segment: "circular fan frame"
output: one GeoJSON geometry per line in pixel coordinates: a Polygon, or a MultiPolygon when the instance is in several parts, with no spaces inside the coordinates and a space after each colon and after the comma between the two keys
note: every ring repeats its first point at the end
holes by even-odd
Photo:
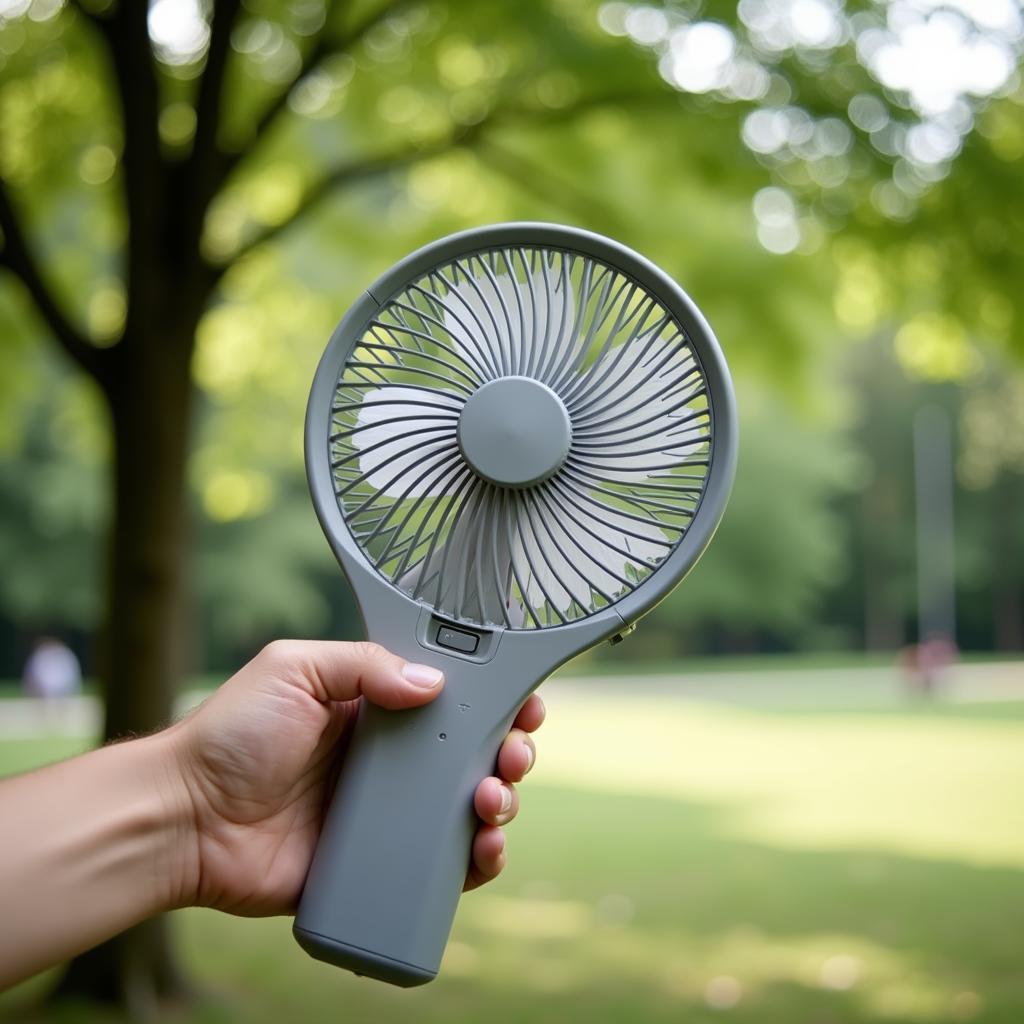
{"type": "MultiPolygon", "coordinates": [[[[411,255],[377,282],[335,334],[328,436],[318,424],[315,437],[327,444],[333,500],[362,559],[388,583],[441,616],[480,627],[525,630],[561,627],[615,606],[632,620],[678,582],[707,545],[725,506],[736,458],[735,412],[729,376],[712,330],[680,287],[654,265],[617,243],[587,232],[545,224],[510,224],[464,232],[411,255]],[[465,401],[487,382],[512,376],[540,381],[558,395],[571,421],[571,442],[563,463],[547,479],[525,486],[500,486],[482,477],[467,461],[458,443],[458,422],[465,401]]],[[[516,417],[508,417],[509,444],[515,441],[516,417]]]]}

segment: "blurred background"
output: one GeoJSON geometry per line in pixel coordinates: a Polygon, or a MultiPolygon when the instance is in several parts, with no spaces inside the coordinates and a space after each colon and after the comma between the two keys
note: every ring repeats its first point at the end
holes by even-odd
{"type": "Polygon", "coordinates": [[[413,248],[449,231],[501,220],[561,220],[614,236],[672,272],[710,318],[736,377],[743,435],[733,501],[708,555],[626,644],[588,654],[544,688],[550,712],[502,881],[464,900],[441,981],[406,994],[307,961],[282,921],[249,922],[191,910],[154,923],[0,999],[12,1020],[321,1020],[372,1020],[866,1022],[1024,1020],[1024,663],[1024,85],[1024,11],[1016,0],[686,0],[673,3],[431,0],[0,0],[0,772],[15,772],[166,721],[277,636],[358,638],[358,612],[314,519],[301,466],[304,404],[318,356],[346,307],[373,278],[413,248]]]}

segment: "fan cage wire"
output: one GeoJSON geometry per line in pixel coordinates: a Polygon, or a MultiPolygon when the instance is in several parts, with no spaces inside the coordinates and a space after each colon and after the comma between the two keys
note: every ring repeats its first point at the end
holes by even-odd
{"type": "Polygon", "coordinates": [[[602,260],[561,247],[520,245],[488,247],[450,260],[411,280],[386,302],[358,336],[337,380],[331,410],[329,449],[336,499],[351,535],[378,573],[411,597],[460,622],[517,629],[548,628],[584,618],[628,595],[655,571],[681,540],[697,513],[707,481],[713,452],[713,415],[704,372],[690,337],[674,315],[629,274],[602,260]],[[549,478],[531,487],[505,488],[478,476],[462,456],[456,434],[461,407],[480,385],[507,375],[539,379],[558,395],[570,416],[572,439],[564,464],[549,478]]]}

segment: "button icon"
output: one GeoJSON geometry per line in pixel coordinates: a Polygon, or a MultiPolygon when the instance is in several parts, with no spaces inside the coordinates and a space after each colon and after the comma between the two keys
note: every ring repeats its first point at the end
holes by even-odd
{"type": "Polygon", "coordinates": [[[479,643],[479,635],[446,626],[440,626],[437,633],[436,641],[439,646],[469,654],[475,653],[479,643]]]}

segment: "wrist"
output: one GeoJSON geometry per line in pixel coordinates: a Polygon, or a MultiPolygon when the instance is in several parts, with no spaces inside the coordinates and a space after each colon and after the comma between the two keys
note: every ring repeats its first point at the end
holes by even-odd
{"type": "Polygon", "coordinates": [[[142,761],[149,773],[147,784],[153,796],[152,822],[156,843],[155,897],[158,912],[196,904],[199,885],[199,843],[193,802],[188,784],[182,728],[180,723],[165,730],[134,742],[143,746],[144,754],[142,761]]]}

